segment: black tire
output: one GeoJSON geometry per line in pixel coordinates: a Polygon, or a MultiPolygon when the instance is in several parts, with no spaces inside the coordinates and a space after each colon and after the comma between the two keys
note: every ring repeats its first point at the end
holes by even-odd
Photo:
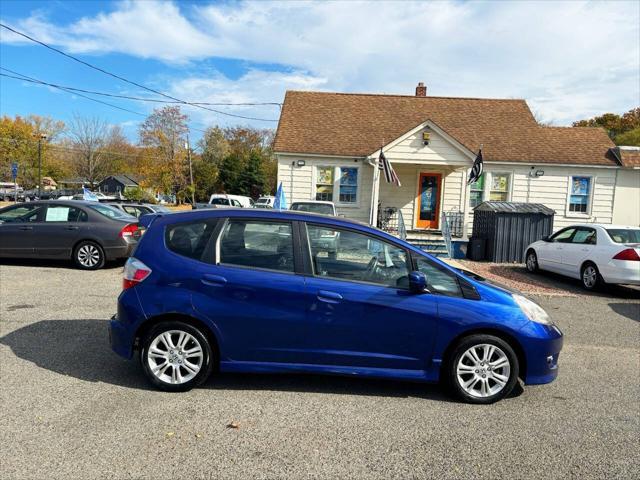
{"type": "Polygon", "coordinates": [[[597,267],[593,262],[585,262],[581,268],[580,273],[580,279],[582,286],[585,290],[592,291],[599,289],[604,283],[597,267]]]}
{"type": "Polygon", "coordinates": [[[96,270],[102,268],[105,264],[105,256],[104,251],[100,245],[96,242],[87,240],[88,241],[83,241],[77,244],[73,252],[73,261],[78,268],[85,270],[96,270]]]}
{"type": "MultiPolygon", "coordinates": [[[[462,401],[475,404],[490,404],[500,400],[511,393],[518,380],[519,372],[519,364],[517,356],[511,346],[501,338],[486,334],[474,334],[460,340],[453,350],[446,368],[446,381],[453,394],[462,401]],[[509,366],[508,376],[504,367],[496,368],[492,374],[490,365],[482,367],[465,374],[460,379],[457,372],[458,364],[465,353],[474,346],[491,345],[502,351],[508,360],[509,366]],[[481,385],[485,380],[489,388],[497,388],[498,382],[492,376],[500,371],[499,375],[507,377],[504,385],[497,393],[479,396],[468,393],[459,382],[476,379],[471,388],[479,381],[481,385]],[[487,377],[479,377],[484,374],[487,377]]],[[[499,354],[497,349],[491,358],[496,358],[499,354]]],[[[466,358],[463,362],[467,362],[466,358]]]]}
{"type": "MultiPolygon", "coordinates": [[[[203,383],[210,375],[213,370],[215,359],[214,351],[210,342],[205,334],[197,328],[181,321],[165,321],[157,324],[148,332],[142,342],[142,347],[140,353],[140,360],[145,374],[151,383],[158,388],[165,391],[174,392],[182,392],[187,391],[203,383]],[[159,336],[170,332],[173,339],[180,339],[179,332],[185,332],[193,337],[202,349],[202,362],[199,371],[190,379],[182,383],[169,383],[169,381],[165,381],[154,374],[152,370],[151,362],[155,362],[153,356],[149,356],[150,349],[155,339],[159,336]]],[[[168,367],[173,371],[177,368],[182,374],[189,374],[189,370],[183,365],[177,366],[177,362],[168,367]]],[[[195,344],[191,342],[189,345],[192,350],[195,344]]],[[[177,351],[173,350],[176,354],[176,358],[185,358],[183,357],[177,357],[177,351]]],[[[161,366],[167,364],[162,362],[161,366]]],[[[168,345],[164,343],[165,347],[168,345]]]]}
{"type": "Polygon", "coordinates": [[[532,248],[526,253],[525,264],[526,268],[529,273],[536,273],[539,271],[539,267],[537,259],[537,254],[532,248]]]}

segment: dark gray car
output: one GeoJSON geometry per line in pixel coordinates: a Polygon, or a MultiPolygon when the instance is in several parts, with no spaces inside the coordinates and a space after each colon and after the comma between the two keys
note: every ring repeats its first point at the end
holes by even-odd
{"type": "Polygon", "coordinates": [[[25,258],[70,259],[81,269],[97,269],[102,267],[105,261],[128,257],[133,251],[142,232],[138,227],[137,219],[115,208],[96,202],[51,200],[21,203],[0,209],[0,257],[25,258]]]}
{"type": "Polygon", "coordinates": [[[144,204],[121,202],[109,202],[105,203],[138,218],[143,215],[147,214],[160,213],[172,213],[171,210],[161,205],[148,204],[144,204]]]}

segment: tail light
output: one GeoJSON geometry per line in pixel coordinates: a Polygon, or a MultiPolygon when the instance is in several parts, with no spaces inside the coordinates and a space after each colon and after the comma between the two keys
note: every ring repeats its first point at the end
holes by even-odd
{"type": "Polygon", "coordinates": [[[613,259],[617,260],[634,261],[640,261],[640,257],[634,248],[629,248],[624,250],[623,250],[614,256],[613,259]]]}
{"type": "Polygon", "coordinates": [[[127,261],[124,268],[123,277],[123,290],[130,288],[142,282],[151,274],[152,270],[139,260],[131,256],[127,261]]]}
{"type": "Polygon", "coordinates": [[[141,232],[138,226],[138,224],[129,224],[124,227],[123,227],[118,235],[122,238],[138,238],[141,234],[141,232]]]}

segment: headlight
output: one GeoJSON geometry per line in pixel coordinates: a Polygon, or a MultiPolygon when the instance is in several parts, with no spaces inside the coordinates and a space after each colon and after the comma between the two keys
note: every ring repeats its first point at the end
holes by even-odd
{"type": "Polygon", "coordinates": [[[518,294],[513,294],[513,298],[521,309],[524,314],[532,321],[537,323],[549,325],[553,323],[551,319],[544,309],[534,302],[523,296],[518,294]]]}

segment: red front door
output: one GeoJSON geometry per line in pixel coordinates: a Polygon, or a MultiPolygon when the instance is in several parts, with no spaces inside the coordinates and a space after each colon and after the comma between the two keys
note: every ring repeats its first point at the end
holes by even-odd
{"type": "Polygon", "coordinates": [[[442,178],[442,174],[436,173],[420,173],[418,185],[418,204],[416,226],[418,228],[438,229],[439,224],[440,200],[442,178]]]}

